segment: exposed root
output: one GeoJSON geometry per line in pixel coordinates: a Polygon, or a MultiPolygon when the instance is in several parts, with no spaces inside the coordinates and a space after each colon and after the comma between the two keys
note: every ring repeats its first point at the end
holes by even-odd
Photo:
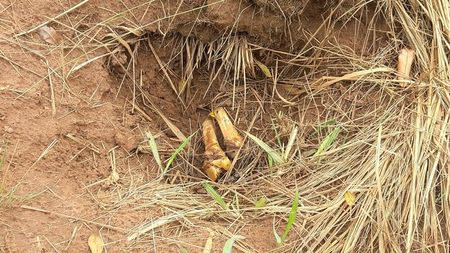
{"type": "Polygon", "coordinates": [[[243,138],[236,129],[225,110],[221,106],[214,111],[214,116],[217,121],[223,136],[227,154],[232,158],[234,158],[238,150],[243,146],[244,142],[243,138]]]}
{"type": "Polygon", "coordinates": [[[205,152],[204,154],[205,158],[203,166],[203,169],[209,178],[213,181],[217,181],[220,175],[223,171],[227,171],[231,166],[231,162],[222,149],[219,144],[217,137],[215,133],[214,124],[211,118],[207,118],[203,123],[203,139],[205,146],[205,152]]]}

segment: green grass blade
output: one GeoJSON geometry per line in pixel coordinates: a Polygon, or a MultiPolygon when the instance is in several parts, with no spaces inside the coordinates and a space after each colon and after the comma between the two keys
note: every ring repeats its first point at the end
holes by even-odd
{"type": "Polygon", "coordinates": [[[251,139],[266,152],[268,153],[275,163],[276,164],[280,164],[284,163],[284,160],[282,156],[259,138],[247,132],[245,132],[250,139],[251,139]]]}
{"type": "Polygon", "coordinates": [[[233,236],[232,237],[228,239],[224,245],[223,249],[223,253],[231,253],[233,248],[233,246],[236,240],[236,238],[237,237],[233,236]]]}
{"type": "Polygon", "coordinates": [[[151,150],[153,156],[155,160],[161,171],[162,173],[163,171],[163,166],[160,158],[158,149],[157,144],[154,137],[151,132],[146,132],[145,135],[148,141],[149,146],[151,150]]]}
{"type": "Polygon", "coordinates": [[[214,189],[208,182],[203,182],[202,185],[210,196],[225,210],[228,210],[228,206],[225,202],[221,195],[216,191],[214,189]]]}
{"type": "Polygon", "coordinates": [[[166,165],[165,170],[166,171],[172,164],[178,155],[178,154],[182,152],[186,146],[190,141],[192,137],[195,134],[193,134],[191,135],[185,139],[184,140],[180,145],[174,152],[169,159],[166,165]]]}
{"type": "Polygon", "coordinates": [[[295,194],[295,196],[291,209],[289,216],[288,221],[285,228],[284,232],[281,238],[281,242],[284,242],[286,239],[295,222],[297,216],[297,212],[299,199],[299,195],[298,190],[295,194]]]}
{"type": "Polygon", "coordinates": [[[260,198],[255,202],[255,208],[261,208],[266,206],[267,204],[267,200],[264,196],[260,198]]]}
{"type": "Polygon", "coordinates": [[[282,143],[280,133],[278,132],[278,128],[273,119],[271,119],[272,128],[275,133],[275,137],[278,145],[280,147],[282,147],[282,143]]]}
{"type": "Polygon", "coordinates": [[[313,156],[317,156],[321,154],[325,151],[331,146],[338,136],[341,130],[341,128],[340,127],[336,127],[332,132],[327,135],[323,141],[322,141],[317,150],[313,156]]]}
{"type": "Polygon", "coordinates": [[[273,158],[268,154],[267,155],[267,159],[269,168],[272,168],[274,164],[273,158]]]}
{"type": "Polygon", "coordinates": [[[331,119],[319,124],[316,130],[316,131],[320,133],[321,131],[330,128],[328,127],[332,127],[336,126],[337,122],[335,119],[331,119]]]}

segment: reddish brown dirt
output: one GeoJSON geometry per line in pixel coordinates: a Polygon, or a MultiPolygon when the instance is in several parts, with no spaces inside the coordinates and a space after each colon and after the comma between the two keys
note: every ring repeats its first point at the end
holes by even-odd
{"type": "MultiPolygon", "coordinates": [[[[132,246],[125,242],[126,235],[123,231],[161,215],[160,209],[154,208],[134,212],[114,211],[106,212],[96,200],[107,203],[106,197],[113,188],[104,185],[84,188],[91,184],[108,177],[111,172],[110,150],[115,149],[118,173],[124,177],[132,177],[137,182],[143,182],[155,176],[157,166],[148,154],[135,155],[134,150],[144,139],[143,132],[149,130],[162,135],[169,145],[173,136],[155,112],[145,109],[152,122],[131,109],[132,93],[130,83],[126,83],[120,88],[120,76],[111,74],[103,60],[94,61],[77,71],[63,82],[53,74],[56,105],[56,114],[52,115],[47,65],[66,74],[70,67],[88,60],[86,50],[81,44],[78,49],[72,50],[73,43],[76,39],[73,29],[84,30],[126,8],[138,5],[132,1],[92,1],[59,19],[62,24],[51,23],[59,33],[63,34],[61,46],[52,46],[43,42],[35,32],[14,40],[14,34],[27,30],[61,13],[75,5],[77,1],[12,1],[0,0],[0,67],[1,71],[0,90],[0,148],[5,157],[0,172],[0,194],[10,196],[0,203],[0,252],[88,252],[87,240],[90,234],[100,231],[107,245],[108,252],[119,252],[129,250],[135,252],[153,251],[153,246],[144,241],[132,246]],[[96,225],[82,220],[96,221],[96,225]],[[113,228],[101,228],[104,224],[113,228]],[[35,51],[45,57],[36,56],[35,51]],[[67,135],[76,136],[77,141],[67,135]]],[[[272,15],[277,19],[266,19],[265,14],[278,12],[271,6],[265,6],[264,1],[246,2],[239,6],[236,1],[226,1],[225,4],[215,5],[205,13],[194,12],[178,18],[173,22],[162,20],[159,29],[164,31],[173,29],[184,35],[193,34],[201,39],[210,40],[219,35],[217,31],[225,31],[232,26],[239,10],[245,9],[237,25],[239,32],[249,34],[253,41],[268,45],[279,44],[279,48],[301,47],[307,37],[303,35],[289,42],[283,27],[286,20],[280,15],[272,15]],[[190,30],[190,21],[198,14],[205,24],[190,30]]],[[[140,52],[138,70],[146,68],[143,81],[148,92],[157,106],[186,134],[198,128],[199,124],[211,108],[217,105],[229,105],[230,101],[219,96],[224,92],[214,86],[206,98],[202,98],[207,80],[200,72],[196,77],[191,92],[192,103],[185,109],[178,104],[149,50],[144,48],[140,52]]],[[[240,232],[258,252],[265,252],[276,247],[272,233],[272,220],[267,220],[244,227],[240,232]]],[[[109,24],[132,23],[147,24],[164,13],[174,13],[177,8],[176,1],[167,1],[165,7],[156,4],[150,8],[146,5],[109,22],[109,24]]],[[[301,1],[310,4],[309,10],[318,9],[301,17],[301,21],[293,21],[292,29],[300,29],[308,19],[309,26],[301,31],[313,33],[320,25],[326,6],[322,6],[319,1],[301,1]]],[[[177,235],[177,240],[186,243],[189,252],[202,252],[209,231],[199,231],[192,227],[177,235]]],[[[168,244],[154,246],[162,252],[180,252],[178,246],[168,244]]],[[[179,13],[200,5],[205,1],[188,1],[180,7],[179,13]]],[[[343,40],[350,47],[355,48],[357,38],[350,37],[343,40]]],[[[214,251],[219,252],[224,241],[214,241],[214,251]]],[[[145,27],[149,31],[158,31],[158,24],[154,23],[145,27]]],[[[296,13],[300,9],[287,6],[285,10],[290,13],[296,13]]],[[[353,35],[355,24],[348,24],[343,30],[347,29],[353,35]]],[[[164,228],[163,235],[174,236],[170,228],[164,228]]],[[[106,52],[104,48],[94,55],[106,52]]],[[[258,103],[250,93],[253,103],[258,103]]]]}

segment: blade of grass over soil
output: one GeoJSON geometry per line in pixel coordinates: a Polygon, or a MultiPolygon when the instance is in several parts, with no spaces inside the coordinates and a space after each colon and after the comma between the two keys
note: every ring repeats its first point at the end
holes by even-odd
{"type": "Polygon", "coordinates": [[[329,148],[334,142],[338,136],[341,130],[341,128],[340,127],[336,127],[332,132],[328,134],[325,138],[320,144],[317,150],[314,154],[313,156],[317,156],[321,154],[329,148]]]}
{"type": "Polygon", "coordinates": [[[164,169],[162,162],[160,158],[158,149],[157,144],[153,135],[151,132],[146,132],[145,134],[148,141],[149,146],[153,156],[161,171],[162,173],[164,169]]]}
{"type": "Polygon", "coordinates": [[[223,248],[223,253],[232,253],[233,251],[233,247],[235,243],[236,240],[240,239],[244,239],[244,237],[236,235],[234,235],[226,241],[223,248]]]}
{"type": "Polygon", "coordinates": [[[295,223],[297,215],[298,204],[299,200],[299,195],[298,190],[295,194],[295,195],[291,209],[286,226],[284,232],[281,237],[281,241],[282,243],[286,240],[288,235],[292,228],[294,223],[295,223]]]}
{"type": "Polygon", "coordinates": [[[193,134],[186,138],[174,152],[173,152],[165,166],[164,172],[166,172],[168,169],[172,164],[178,155],[183,151],[186,146],[190,141],[192,137],[195,133],[193,133],[193,134]]]}
{"type": "Polygon", "coordinates": [[[272,158],[275,164],[281,164],[285,162],[282,156],[276,151],[263,141],[257,137],[247,132],[245,132],[250,139],[251,139],[259,146],[272,158]]]}
{"type": "Polygon", "coordinates": [[[202,185],[207,192],[215,201],[218,204],[225,210],[228,210],[228,204],[226,204],[224,200],[220,194],[207,182],[203,182],[202,185]]]}
{"type": "Polygon", "coordinates": [[[299,195],[298,191],[296,191],[287,222],[283,233],[280,238],[275,228],[275,226],[273,226],[273,231],[276,242],[280,245],[284,243],[296,220],[299,199],[299,195]]]}
{"type": "Polygon", "coordinates": [[[275,223],[273,221],[273,225],[272,228],[276,243],[279,245],[283,244],[282,243],[282,240],[280,236],[278,234],[275,227],[275,223]]]}

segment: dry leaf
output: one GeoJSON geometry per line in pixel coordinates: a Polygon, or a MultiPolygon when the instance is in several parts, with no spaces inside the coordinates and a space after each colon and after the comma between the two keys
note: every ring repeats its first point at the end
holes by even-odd
{"type": "Polygon", "coordinates": [[[272,76],[271,72],[268,67],[261,62],[260,62],[256,60],[255,61],[255,62],[264,74],[266,77],[271,78],[272,78],[272,76]]]}
{"type": "Polygon", "coordinates": [[[103,241],[99,236],[95,234],[91,234],[88,239],[88,243],[91,253],[102,253],[103,251],[104,242],[103,241]]]}
{"type": "Polygon", "coordinates": [[[38,33],[42,39],[46,42],[50,44],[56,44],[58,43],[60,39],[59,35],[54,28],[50,27],[45,25],[45,26],[42,27],[38,29],[38,33]]]}
{"type": "Polygon", "coordinates": [[[179,94],[183,93],[183,92],[185,89],[188,83],[189,82],[183,79],[181,79],[178,84],[178,93],[181,93],[179,94]]]}
{"type": "Polygon", "coordinates": [[[205,244],[203,251],[203,253],[208,253],[212,252],[213,242],[214,232],[212,231],[210,231],[209,236],[205,244]]]}
{"type": "Polygon", "coordinates": [[[355,205],[356,201],[356,195],[354,193],[347,191],[346,193],[345,191],[344,198],[345,200],[348,205],[351,206],[355,205]]]}

